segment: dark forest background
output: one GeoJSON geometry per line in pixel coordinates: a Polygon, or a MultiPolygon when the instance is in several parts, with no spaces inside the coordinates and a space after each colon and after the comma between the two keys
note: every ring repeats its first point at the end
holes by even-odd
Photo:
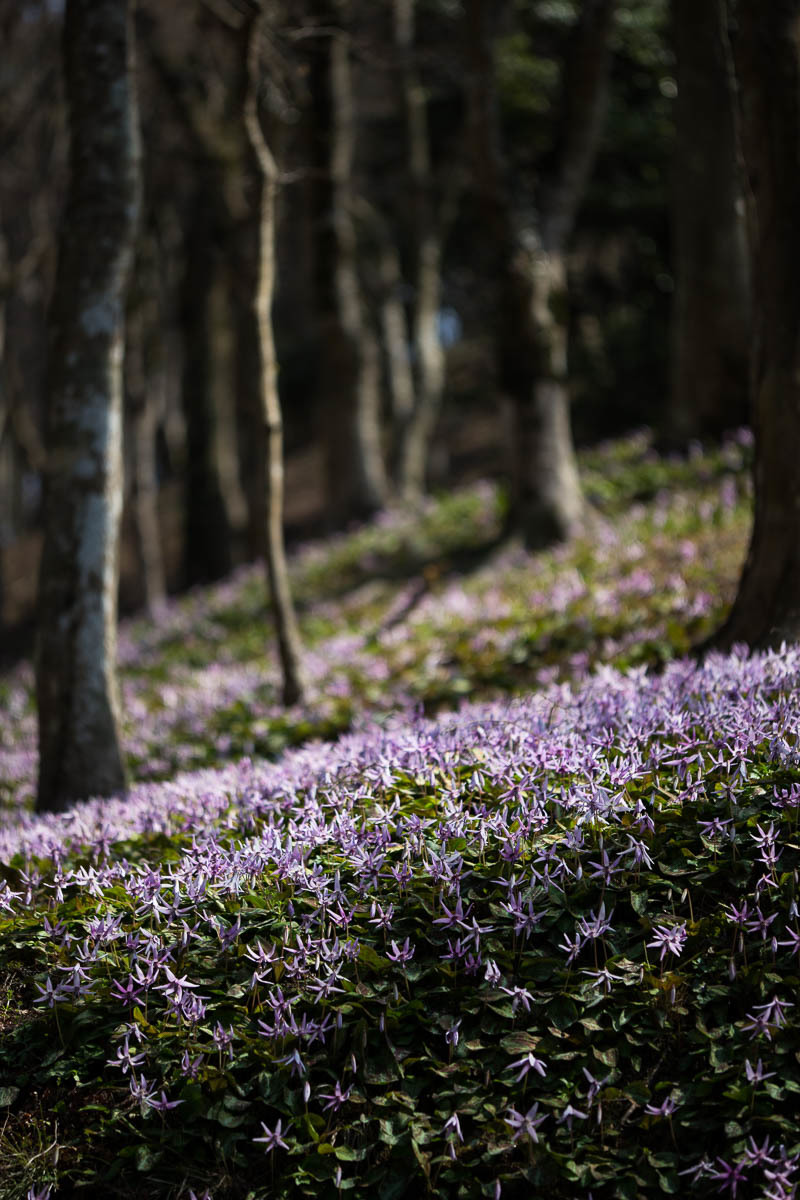
{"type": "MultiPolygon", "coordinates": [[[[286,523],[289,540],[344,526],[378,506],[481,475],[513,477],[514,399],[497,365],[499,244],[486,205],[470,115],[476,68],[468,30],[469,7],[452,0],[287,1],[269,7],[260,108],[279,170],[275,324],[286,449],[286,523]],[[403,478],[403,438],[415,392],[425,389],[425,319],[435,332],[443,375],[420,478],[403,478]],[[346,433],[350,396],[360,388],[372,392],[386,474],[380,495],[359,492],[346,433]],[[420,273],[420,244],[435,240],[429,293],[420,273]],[[355,318],[338,312],[345,286],[354,289],[355,318]]],[[[240,339],[254,217],[241,130],[240,28],[245,14],[232,0],[188,0],[168,6],[141,0],[136,14],[137,70],[143,146],[143,202],[127,316],[125,368],[125,484],[121,584],[122,611],[156,603],[162,593],[218,577],[259,552],[247,419],[247,360],[240,339]]],[[[568,331],[568,384],[575,441],[584,445],[645,424],[656,428],[663,446],[676,450],[746,421],[746,345],[741,342],[723,391],[703,407],[672,399],[682,352],[700,369],[697,349],[677,348],[691,265],[709,234],[693,229],[725,185],[729,207],[738,203],[735,155],[721,134],[726,93],[702,88],[710,60],[692,68],[704,35],[695,17],[661,0],[624,0],[607,34],[607,92],[588,101],[601,109],[595,160],[581,190],[566,251],[567,287],[555,315],[568,331]]],[[[39,551],[46,409],[47,321],[67,177],[68,138],[60,61],[61,3],[2,4],[0,74],[0,607],[6,655],[32,621],[39,551]]],[[[537,228],[572,107],[583,102],[569,65],[586,7],[564,0],[487,6],[504,188],[519,227],[537,228]]],[[[745,283],[727,275],[721,287],[746,304],[745,283]]],[[[701,306],[714,307],[707,269],[701,306]]],[[[713,339],[714,314],[701,327],[713,339]]]]}

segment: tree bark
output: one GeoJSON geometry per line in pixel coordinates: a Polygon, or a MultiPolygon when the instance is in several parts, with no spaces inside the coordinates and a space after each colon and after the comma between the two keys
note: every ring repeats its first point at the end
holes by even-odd
{"type": "Polygon", "coordinates": [[[467,0],[465,9],[470,78],[470,123],[480,208],[495,252],[496,346],[499,379],[513,406],[513,425],[511,526],[521,531],[531,549],[571,538],[581,523],[583,504],[570,425],[567,374],[567,244],[596,153],[605,112],[609,63],[608,40],[613,18],[614,0],[589,0],[582,6],[563,74],[563,94],[553,169],[543,183],[538,225],[517,211],[503,153],[492,60],[493,16],[488,0],[467,0]]]}
{"type": "Polygon", "coordinates": [[[735,86],[728,45],[727,0],[672,0],[673,38],[677,64],[676,143],[673,167],[672,220],[676,287],[673,306],[671,402],[665,441],[683,447],[693,438],[719,437],[726,430],[746,423],[749,417],[748,388],[748,356],[750,336],[750,298],[745,215],[735,122],[735,86]]]}
{"type": "Polygon", "coordinates": [[[800,257],[800,134],[800,0],[774,0],[766,6],[758,0],[741,0],[738,10],[739,31],[736,43],[736,63],[740,89],[742,145],[746,169],[749,234],[754,301],[754,332],[751,371],[755,440],[755,513],[749,551],[730,616],[713,642],[723,648],[739,642],[761,647],[800,639],[800,403],[800,280],[796,267],[800,257]]]}
{"type": "Polygon", "coordinates": [[[115,667],[119,523],[122,499],[121,431],[124,300],[132,261],[139,188],[139,153],[132,60],[132,30],[128,0],[67,0],[63,30],[64,70],[71,133],[70,182],[60,239],[58,270],[51,317],[53,341],[49,370],[48,454],[46,475],[45,536],[40,576],[36,676],[40,761],[37,806],[56,811],[83,797],[116,793],[126,785],[118,731],[118,697],[115,667]]]}
{"type": "MultiPolygon", "coordinates": [[[[353,182],[356,125],[352,89],[349,35],[345,31],[331,33],[327,62],[317,61],[313,78],[316,158],[321,177],[316,190],[316,281],[320,351],[320,394],[325,434],[328,523],[335,527],[354,517],[365,517],[385,506],[390,491],[383,452],[381,426],[381,367],[379,343],[365,311],[358,266],[358,249],[353,182]]],[[[347,10],[338,4],[332,16],[347,10]]]]}
{"type": "Polygon", "coordinates": [[[258,222],[258,241],[251,309],[248,315],[250,345],[257,348],[261,406],[259,449],[259,471],[263,484],[266,531],[266,568],[283,678],[283,698],[286,705],[303,701],[305,686],[302,668],[302,647],[290,590],[283,535],[283,440],[281,411],[277,385],[277,364],[271,315],[275,276],[275,208],[278,180],[276,164],[263,133],[258,108],[258,98],[261,82],[260,45],[263,18],[260,4],[247,22],[243,36],[247,85],[244,109],[244,122],[250,151],[258,222]]]}

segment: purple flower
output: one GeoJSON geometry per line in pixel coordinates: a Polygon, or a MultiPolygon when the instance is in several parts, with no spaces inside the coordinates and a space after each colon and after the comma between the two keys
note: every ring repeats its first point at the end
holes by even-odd
{"type": "Polygon", "coordinates": [[[519,1072],[516,1078],[516,1082],[518,1082],[527,1075],[530,1070],[536,1071],[542,1078],[546,1073],[546,1066],[543,1060],[536,1058],[533,1053],[529,1052],[524,1057],[509,1064],[506,1068],[508,1070],[515,1070],[519,1067],[519,1072]]]}
{"type": "Polygon", "coordinates": [[[668,1096],[663,1101],[659,1106],[651,1104],[646,1105],[644,1110],[647,1114],[658,1117],[670,1117],[676,1110],[679,1104],[674,1099],[668,1096]]]}
{"type": "Polygon", "coordinates": [[[41,994],[34,998],[34,1004],[45,1004],[49,1007],[54,1007],[57,1002],[65,998],[63,988],[59,985],[54,986],[49,974],[46,979],[44,988],[34,982],[34,985],[41,994]]]}
{"type": "Polygon", "coordinates": [[[756,1142],[754,1137],[748,1139],[749,1145],[745,1150],[745,1154],[751,1165],[764,1164],[769,1165],[773,1165],[777,1160],[771,1157],[772,1144],[768,1136],[765,1136],[763,1144],[759,1147],[756,1142]]]}
{"type": "Polygon", "coordinates": [[[442,1133],[449,1137],[452,1133],[459,1141],[463,1143],[464,1139],[457,1113],[453,1112],[442,1127],[442,1133]]]}
{"type": "Polygon", "coordinates": [[[150,1090],[151,1086],[150,1082],[146,1080],[143,1074],[139,1076],[138,1080],[133,1072],[129,1084],[131,1094],[134,1099],[138,1099],[141,1103],[146,1104],[156,1093],[150,1090]]]}
{"type": "Polygon", "coordinates": [[[448,1045],[457,1046],[459,1041],[459,1032],[462,1021],[460,1019],[453,1022],[445,1032],[445,1040],[448,1045]]]}
{"type": "Polygon", "coordinates": [[[333,1093],[320,1093],[320,1099],[327,1101],[323,1106],[323,1110],[332,1110],[336,1113],[347,1101],[352,1091],[353,1084],[343,1091],[340,1082],[336,1081],[333,1093]]]}
{"type": "Polygon", "coordinates": [[[305,1065],[298,1051],[295,1048],[290,1054],[283,1058],[277,1061],[282,1065],[288,1065],[290,1068],[290,1076],[301,1075],[305,1075],[306,1071],[305,1065]]]}
{"type": "Polygon", "coordinates": [[[532,994],[527,989],[517,986],[512,988],[500,987],[501,991],[512,997],[512,1012],[516,1013],[519,1006],[522,1005],[526,1012],[530,1012],[530,1003],[533,998],[532,994]]]}
{"type": "Polygon", "coordinates": [[[409,938],[406,938],[401,949],[396,941],[392,940],[391,945],[391,950],[387,952],[387,958],[402,965],[411,960],[415,953],[415,947],[410,946],[409,938]]]}
{"type": "Polygon", "coordinates": [[[523,1115],[512,1107],[507,1110],[508,1116],[504,1119],[506,1124],[515,1131],[511,1141],[516,1141],[521,1137],[526,1136],[538,1144],[538,1127],[546,1120],[547,1114],[538,1117],[538,1101],[523,1115]]]}
{"type": "Polygon", "coordinates": [[[151,1097],[154,1093],[148,1096],[143,1096],[143,1102],[149,1107],[159,1112],[163,1113],[175,1108],[182,1104],[184,1100],[177,1100],[169,1101],[164,1090],[162,1090],[159,1099],[155,1100],[151,1097]]]}
{"type": "Polygon", "coordinates": [[[566,1123],[571,1133],[574,1119],[588,1120],[588,1114],[577,1109],[568,1103],[563,1110],[557,1123],[562,1124],[566,1123]]]}
{"type": "Polygon", "coordinates": [[[769,1078],[774,1077],[775,1073],[771,1072],[767,1073],[763,1071],[762,1061],[759,1057],[755,1069],[747,1058],[745,1061],[745,1069],[748,1082],[753,1083],[759,1083],[769,1078]]]}
{"type": "Polygon", "coordinates": [[[748,1166],[747,1162],[728,1163],[718,1156],[715,1161],[719,1168],[711,1174],[711,1178],[720,1183],[719,1192],[727,1191],[735,1200],[739,1186],[745,1182],[748,1166]]]}
{"type": "Polygon", "coordinates": [[[647,944],[648,948],[660,949],[660,959],[662,963],[668,951],[677,957],[681,955],[687,936],[686,923],[684,922],[679,925],[671,928],[666,926],[653,926],[654,940],[647,944]]]}
{"type": "MultiPolygon", "coordinates": [[[[274,1130],[270,1130],[264,1122],[260,1122],[264,1133],[264,1137],[258,1137],[251,1139],[256,1143],[263,1143],[265,1146],[265,1151],[271,1153],[278,1147],[288,1150],[288,1147],[282,1137],[282,1121],[278,1118],[274,1130]]],[[[291,1126],[287,1125],[285,1132],[287,1135],[291,1126]]]]}
{"type": "Polygon", "coordinates": [[[131,1054],[129,1044],[129,1035],[126,1033],[122,1046],[118,1046],[115,1059],[105,1061],[107,1065],[112,1065],[120,1067],[124,1075],[133,1067],[138,1066],[145,1058],[145,1053],[135,1054],[131,1054]]]}
{"type": "Polygon", "coordinates": [[[502,977],[499,969],[494,960],[489,960],[486,965],[484,979],[491,985],[497,985],[502,977]]]}

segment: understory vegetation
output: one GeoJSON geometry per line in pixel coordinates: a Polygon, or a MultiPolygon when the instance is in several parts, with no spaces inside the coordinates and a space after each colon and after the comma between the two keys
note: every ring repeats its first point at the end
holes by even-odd
{"type": "Polygon", "coordinates": [[[644,434],[588,452],[581,466],[591,509],[585,534],[570,547],[533,556],[503,538],[503,493],[480,484],[295,553],[292,564],[313,687],[307,706],[281,709],[261,575],[254,569],[169,605],[154,619],[124,625],[120,646],[126,742],[134,784],[125,799],[83,804],[60,816],[32,816],[36,732],[27,667],[2,681],[0,872],[0,1197],[168,1197],[520,1197],[793,1196],[800,1176],[800,1042],[795,1031],[799,977],[800,651],[685,657],[722,619],[738,575],[749,526],[749,441],[744,435],[687,461],[659,459],[644,434]]]}

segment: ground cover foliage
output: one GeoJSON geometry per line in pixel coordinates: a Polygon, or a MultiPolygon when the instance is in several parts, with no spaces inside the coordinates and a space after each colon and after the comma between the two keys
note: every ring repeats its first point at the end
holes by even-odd
{"type": "MultiPolygon", "coordinates": [[[[425,547],[398,515],[333,544],[309,549],[295,561],[321,700],[284,715],[274,744],[306,741],[271,762],[256,758],[135,785],[126,799],[82,805],[60,817],[36,818],[25,811],[31,760],[24,673],[5,683],[7,812],[0,827],[0,959],[5,985],[0,1021],[0,1196],[154,1196],[518,1196],[793,1195],[800,1175],[800,1041],[797,1037],[800,651],[676,660],[686,637],[718,618],[746,530],[745,446],[739,441],[688,465],[648,459],[642,439],[599,450],[584,470],[600,511],[593,535],[566,552],[532,557],[505,547],[465,580],[449,563],[481,528],[489,542],[502,513],[496,492],[484,487],[429,508],[425,547]],[[398,586],[392,565],[422,563],[429,574],[398,586]],[[340,722],[353,727],[337,740],[305,739],[340,722]],[[486,698],[458,705],[464,690],[486,698]]],[[[256,577],[247,575],[126,632],[127,697],[137,699],[139,754],[160,752],[169,771],[188,725],[197,727],[188,763],[220,761],[274,721],[271,666],[247,662],[259,600],[256,577]],[[177,712],[202,680],[202,651],[218,665],[187,719],[177,712]],[[215,725],[215,693],[229,724],[215,725]]]]}
{"type": "MultiPolygon", "coordinates": [[[[461,697],[522,693],[551,679],[578,676],[595,662],[657,665],[685,651],[715,626],[732,597],[746,544],[750,507],[750,436],[745,432],[710,453],[695,452],[689,461],[658,457],[646,432],[583,453],[580,465],[590,509],[586,533],[568,548],[530,556],[518,544],[499,541],[504,513],[503,489],[483,483],[427,501],[418,512],[396,510],[352,532],[302,547],[291,559],[292,585],[299,604],[311,693],[307,706],[282,709],[280,675],[272,644],[262,569],[247,567],[219,586],[198,589],[164,607],[154,618],[123,622],[119,640],[124,748],[133,779],[168,779],[181,769],[212,766],[247,755],[273,757],[288,745],[339,734],[363,714],[453,706],[461,697]]],[[[25,663],[0,681],[0,805],[30,804],[36,773],[36,732],[31,668],[25,663]]]]}

